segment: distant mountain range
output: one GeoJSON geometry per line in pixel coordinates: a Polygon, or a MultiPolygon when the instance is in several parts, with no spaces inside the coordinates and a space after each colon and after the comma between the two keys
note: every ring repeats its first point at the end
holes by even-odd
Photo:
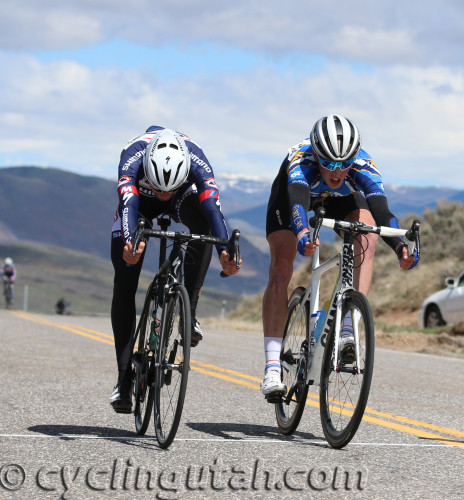
{"type": "MultiPolygon", "coordinates": [[[[0,199],[0,243],[22,240],[42,242],[100,256],[109,260],[110,246],[110,234],[113,216],[118,202],[115,182],[97,177],[82,176],[59,169],[26,166],[0,169],[2,192],[0,199]]],[[[205,286],[242,293],[256,293],[266,285],[269,259],[265,235],[266,208],[272,181],[259,178],[226,174],[217,174],[217,182],[220,189],[223,211],[231,228],[238,227],[242,232],[241,249],[244,264],[242,272],[232,279],[222,280],[215,271],[220,267],[214,256],[205,286]]],[[[411,212],[421,215],[426,207],[435,208],[437,202],[444,199],[464,202],[464,191],[450,188],[423,188],[386,185],[391,211],[399,217],[411,212]]]]}

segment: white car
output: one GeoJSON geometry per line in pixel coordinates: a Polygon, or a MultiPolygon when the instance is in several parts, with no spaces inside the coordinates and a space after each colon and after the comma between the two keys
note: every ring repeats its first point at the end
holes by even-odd
{"type": "Polygon", "coordinates": [[[450,325],[464,321],[464,271],[456,278],[449,277],[445,279],[446,288],[435,293],[428,297],[423,303],[421,309],[418,314],[419,322],[422,328],[428,328],[447,324],[450,325]]]}

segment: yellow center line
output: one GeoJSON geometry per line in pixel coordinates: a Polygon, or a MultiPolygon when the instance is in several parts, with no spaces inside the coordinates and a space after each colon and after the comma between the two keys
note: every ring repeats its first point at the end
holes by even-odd
{"type": "MultiPolygon", "coordinates": [[[[367,407],[362,420],[377,425],[413,435],[421,438],[433,440],[447,445],[454,446],[464,449],[464,442],[446,438],[436,434],[405,425],[420,427],[456,437],[464,437],[464,432],[396,415],[386,412],[381,412],[367,407]],[[391,422],[382,418],[399,422],[391,422]],[[365,413],[369,413],[377,417],[371,416],[365,413]]],[[[243,386],[255,390],[259,390],[260,378],[210,364],[201,362],[191,359],[191,369],[197,372],[243,386]],[[256,383],[246,382],[247,379],[256,383]]],[[[34,314],[17,311],[7,311],[22,319],[55,327],[107,344],[114,345],[114,342],[100,337],[113,338],[109,335],[87,328],[65,323],[58,322],[46,319],[34,314]],[[95,333],[94,335],[85,332],[95,333]]],[[[309,393],[306,405],[319,408],[319,394],[309,393]]],[[[340,413],[348,416],[352,414],[352,409],[337,408],[340,413]]]]}
{"type": "MultiPolygon", "coordinates": [[[[213,365],[197,361],[191,359],[190,362],[196,365],[198,365],[204,368],[209,368],[221,373],[225,373],[246,379],[255,381],[260,383],[261,379],[256,377],[245,374],[232,370],[223,368],[213,365]]],[[[248,384],[254,388],[256,388],[256,384],[248,384]]],[[[200,371],[200,369],[196,369],[196,371],[200,371]]],[[[195,369],[194,367],[191,369],[195,369]]]]}
{"type": "MultiPolygon", "coordinates": [[[[72,327],[65,324],[54,322],[38,316],[18,311],[9,311],[9,313],[14,315],[20,318],[33,322],[39,323],[44,325],[57,327],[97,341],[114,346],[114,342],[94,335],[89,334],[83,331],[78,327],[74,326],[72,327]]],[[[99,332],[99,335],[106,335],[99,332]]]]}

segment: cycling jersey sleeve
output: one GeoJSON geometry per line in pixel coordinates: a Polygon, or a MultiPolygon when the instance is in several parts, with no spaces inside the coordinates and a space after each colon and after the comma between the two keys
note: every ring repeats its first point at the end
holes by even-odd
{"type": "Polygon", "coordinates": [[[307,214],[310,204],[310,186],[308,182],[307,177],[303,172],[301,166],[304,154],[299,151],[295,154],[290,151],[288,158],[289,164],[287,170],[287,191],[289,203],[290,215],[290,224],[297,238],[299,234],[308,230],[308,221],[307,214]]]}
{"type": "Polygon", "coordinates": [[[137,184],[140,169],[142,169],[143,157],[144,152],[147,145],[147,140],[141,140],[133,143],[122,151],[118,171],[119,176],[118,180],[119,212],[121,216],[121,228],[123,239],[125,243],[132,240],[132,234],[137,225],[139,202],[139,194],[137,184]]]}
{"type": "Polygon", "coordinates": [[[139,193],[134,179],[126,176],[121,176],[118,184],[119,204],[119,211],[121,215],[121,228],[123,239],[125,243],[132,241],[132,234],[137,225],[139,201],[139,193]]]}
{"type": "Polygon", "coordinates": [[[310,193],[309,186],[302,184],[292,183],[289,184],[287,189],[289,201],[289,206],[291,211],[290,218],[291,226],[296,236],[302,231],[308,229],[307,211],[310,204],[310,193]]]}
{"type": "MultiPolygon", "coordinates": [[[[190,149],[191,167],[189,177],[190,180],[195,183],[198,193],[200,206],[208,222],[212,234],[217,237],[228,239],[229,237],[226,223],[220,207],[219,191],[214,176],[213,170],[208,160],[201,149],[192,141],[187,139],[186,143],[190,149]]],[[[218,245],[216,248],[219,256],[223,250],[227,250],[227,247],[218,245]]]]}
{"type": "MultiPolygon", "coordinates": [[[[392,213],[389,208],[386,196],[372,196],[366,199],[373,217],[377,225],[381,225],[389,227],[398,228],[400,227],[397,218],[392,213]]],[[[383,239],[396,253],[396,248],[399,242],[404,242],[403,238],[397,237],[383,237],[383,239]]]]}

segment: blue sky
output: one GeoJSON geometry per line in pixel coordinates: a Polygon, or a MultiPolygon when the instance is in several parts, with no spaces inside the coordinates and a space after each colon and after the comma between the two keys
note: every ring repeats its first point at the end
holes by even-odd
{"type": "Polygon", "coordinates": [[[216,172],[250,174],[272,179],[289,147],[308,135],[313,123],[324,114],[339,113],[350,117],[361,129],[364,148],[374,157],[386,183],[423,186],[436,185],[464,188],[464,128],[461,116],[464,109],[464,29],[464,2],[444,0],[439,9],[428,0],[412,0],[405,5],[379,0],[375,2],[328,0],[322,5],[315,1],[240,0],[224,5],[208,0],[170,0],[170,4],[137,0],[129,3],[121,0],[25,0],[20,3],[4,0],[0,6],[0,166],[36,165],[53,166],[80,173],[115,179],[119,154],[126,142],[154,123],[184,131],[203,147],[216,172]]]}

